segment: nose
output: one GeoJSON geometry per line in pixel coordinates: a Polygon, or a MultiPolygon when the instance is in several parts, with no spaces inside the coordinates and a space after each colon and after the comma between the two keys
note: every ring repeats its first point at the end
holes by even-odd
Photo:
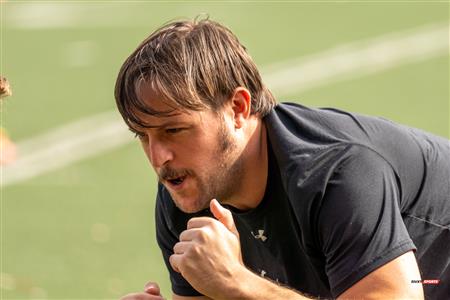
{"type": "Polygon", "coordinates": [[[161,167],[165,164],[173,159],[173,153],[167,143],[165,143],[156,139],[149,139],[148,143],[143,147],[145,147],[145,151],[148,158],[153,167],[157,169],[161,167]]]}

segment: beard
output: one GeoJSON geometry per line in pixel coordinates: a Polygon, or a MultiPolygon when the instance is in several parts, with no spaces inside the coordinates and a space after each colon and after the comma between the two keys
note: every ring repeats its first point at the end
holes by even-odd
{"type": "Polygon", "coordinates": [[[243,159],[240,154],[236,155],[237,144],[233,139],[229,129],[225,126],[225,121],[221,118],[220,126],[216,144],[217,146],[211,159],[212,164],[204,166],[203,170],[195,171],[191,169],[175,169],[168,166],[162,167],[158,175],[160,182],[168,178],[189,176],[196,182],[197,195],[196,199],[189,200],[195,205],[190,205],[190,209],[186,207],[181,199],[183,195],[169,192],[174,202],[179,209],[187,213],[194,213],[209,207],[209,204],[212,199],[216,199],[220,202],[229,201],[240,187],[244,172],[244,166],[243,159]]]}

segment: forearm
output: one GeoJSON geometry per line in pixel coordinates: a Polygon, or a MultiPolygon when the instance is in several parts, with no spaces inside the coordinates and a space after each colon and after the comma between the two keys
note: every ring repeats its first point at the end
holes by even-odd
{"type": "Polygon", "coordinates": [[[251,300],[280,299],[288,299],[297,300],[312,299],[305,296],[301,294],[297,291],[281,286],[276,283],[264,278],[263,278],[247,269],[244,269],[240,277],[242,278],[238,287],[226,295],[224,295],[225,297],[216,299],[216,300],[223,299],[234,299],[251,300]]]}

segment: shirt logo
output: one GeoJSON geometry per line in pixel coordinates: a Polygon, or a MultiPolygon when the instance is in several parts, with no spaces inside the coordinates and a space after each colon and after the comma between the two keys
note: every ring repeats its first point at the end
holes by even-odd
{"type": "Polygon", "coordinates": [[[267,239],[266,235],[265,237],[264,234],[264,230],[258,230],[258,234],[255,235],[252,230],[251,233],[255,239],[261,239],[264,243],[267,239]]]}

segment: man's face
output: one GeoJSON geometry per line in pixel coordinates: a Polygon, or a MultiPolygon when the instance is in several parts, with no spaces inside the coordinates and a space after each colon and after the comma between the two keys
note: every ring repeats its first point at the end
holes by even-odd
{"type": "MultiPolygon", "coordinates": [[[[238,141],[233,135],[232,122],[228,122],[222,114],[208,110],[200,112],[195,111],[183,112],[179,111],[175,115],[159,117],[141,114],[140,118],[153,128],[135,128],[140,138],[142,146],[161,183],[167,188],[178,208],[185,212],[192,213],[208,207],[210,200],[214,198],[224,201],[230,199],[239,186],[243,173],[243,165],[240,156],[238,141]]],[[[167,104],[160,100],[148,89],[142,88],[141,97],[154,109],[162,111],[172,109],[167,104]]]]}

